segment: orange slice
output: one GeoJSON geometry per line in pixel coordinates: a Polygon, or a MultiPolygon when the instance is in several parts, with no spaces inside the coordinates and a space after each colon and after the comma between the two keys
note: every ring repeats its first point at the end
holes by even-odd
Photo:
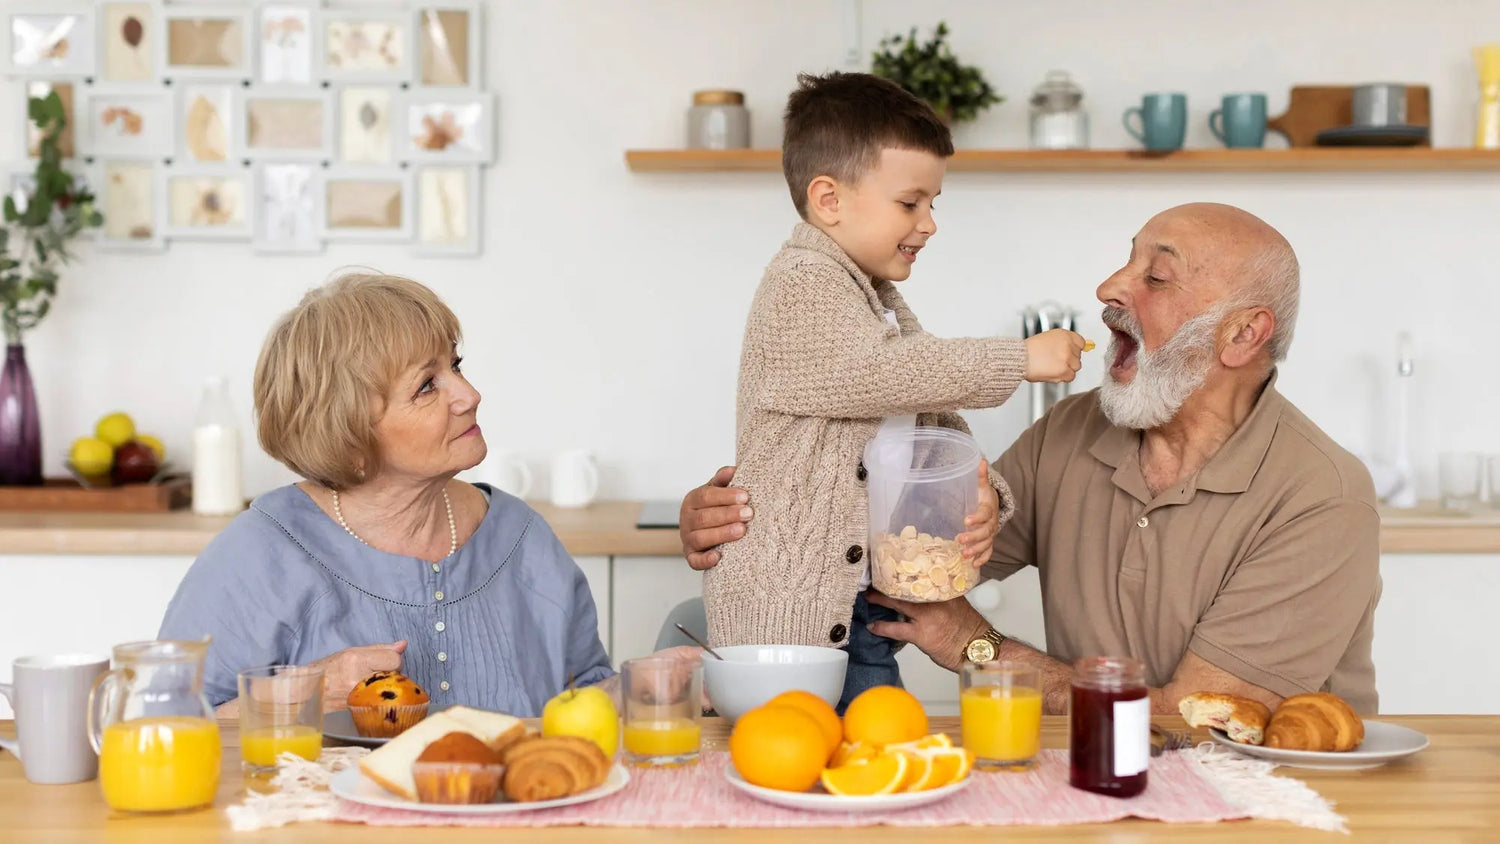
{"type": "Polygon", "coordinates": [[[912,741],[888,744],[884,747],[888,750],[920,751],[952,747],[951,739],[944,733],[934,733],[912,741]]]}
{"type": "Polygon", "coordinates": [[[927,754],[905,750],[893,751],[903,756],[907,759],[907,768],[906,773],[896,791],[901,792],[911,792],[924,790],[928,787],[934,770],[931,758],[927,754]]]}
{"type": "Polygon", "coordinates": [[[827,767],[833,768],[840,767],[860,761],[866,761],[875,757],[880,753],[880,749],[872,745],[860,742],[841,742],[840,746],[836,749],[827,767]]]}
{"type": "Polygon", "coordinates": [[[966,751],[961,748],[940,748],[927,751],[923,754],[930,761],[931,773],[921,790],[933,789],[957,783],[966,778],[972,767],[973,757],[966,751]]]}
{"type": "Polygon", "coordinates": [[[890,794],[897,790],[906,776],[908,762],[905,755],[898,753],[884,753],[872,759],[836,768],[825,769],[821,775],[821,781],[825,789],[831,794],[846,796],[865,796],[890,794]]]}

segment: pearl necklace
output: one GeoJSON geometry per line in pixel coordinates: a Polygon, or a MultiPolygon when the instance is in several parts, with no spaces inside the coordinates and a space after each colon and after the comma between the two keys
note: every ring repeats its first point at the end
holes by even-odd
{"type": "MultiPolygon", "coordinates": [[[[442,493],[445,506],[450,536],[450,548],[447,556],[451,557],[456,552],[457,544],[455,519],[448,494],[445,487],[442,493]]],[[[336,520],[351,537],[368,546],[367,542],[357,535],[347,524],[342,514],[339,501],[339,494],[337,490],[330,490],[332,494],[332,504],[336,520]]]]}

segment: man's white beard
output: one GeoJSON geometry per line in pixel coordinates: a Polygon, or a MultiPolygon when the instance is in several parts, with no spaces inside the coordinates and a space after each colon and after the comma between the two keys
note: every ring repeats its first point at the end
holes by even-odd
{"type": "MultiPolygon", "coordinates": [[[[1148,352],[1143,347],[1140,326],[1126,311],[1107,307],[1104,312],[1104,324],[1130,335],[1136,344],[1134,377],[1128,384],[1116,381],[1108,368],[1099,390],[1100,407],[1112,425],[1137,430],[1148,430],[1165,424],[1173,418],[1187,399],[1203,384],[1213,367],[1216,331],[1228,308],[1216,306],[1187,321],[1158,349],[1148,352]]],[[[1118,359],[1119,341],[1115,337],[1106,351],[1108,366],[1118,359]]]]}

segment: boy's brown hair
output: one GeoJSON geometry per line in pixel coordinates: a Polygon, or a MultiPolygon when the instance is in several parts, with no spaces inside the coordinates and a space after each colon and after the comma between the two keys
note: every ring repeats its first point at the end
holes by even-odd
{"type": "Polygon", "coordinates": [[[812,180],[825,174],[841,182],[855,183],[878,162],[882,149],[891,148],[924,151],[946,158],[954,153],[951,132],[930,106],[890,80],[864,73],[832,72],[822,76],[799,74],[799,88],[790,95],[784,115],[783,170],[797,211],[803,219],[807,219],[807,189],[812,180]]]}

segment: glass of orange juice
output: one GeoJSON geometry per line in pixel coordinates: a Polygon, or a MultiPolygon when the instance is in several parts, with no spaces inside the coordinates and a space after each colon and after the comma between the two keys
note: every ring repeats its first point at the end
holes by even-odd
{"type": "Polygon", "coordinates": [[[1042,703],[1038,672],[1034,668],[1014,662],[999,661],[981,664],[966,662],[961,671],[960,715],[963,747],[975,757],[975,766],[983,770],[1025,771],[1030,769],[1039,750],[1042,703]]]}
{"type": "Polygon", "coordinates": [[[626,762],[636,766],[679,766],[695,764],[698,760],[701,742],[702,663],[656,657],[626,660],[621,669],[621,685],[624,710],[623,746],[626,762]]]}
{"type": "Polygon", "coordinates": [[[317,666],[272,665],[241,671],[238,676],[241,754],[246,772],[253,774],[275,770],[279,756],[286,751],[310,760],[316,760],[322,751],[323,669],[317,666]]]}

